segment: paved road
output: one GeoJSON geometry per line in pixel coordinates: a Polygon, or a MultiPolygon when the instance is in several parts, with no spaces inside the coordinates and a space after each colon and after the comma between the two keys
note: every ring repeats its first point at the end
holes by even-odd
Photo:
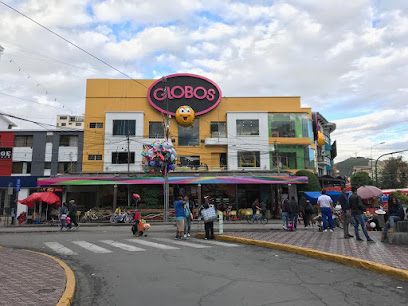
{"type": "Polygon", "coordinates": [[[75,271],[78,283],[74,305],[165,305],[311,305],[408,305],[408,283],[365,271],[280,251],[245,245],[235,245],[217,241],[217,244],[191,238],[185,243],[173,240],[173,232],[152,232],[146,237],[133,238],[128,227],[110,227],[108,228],[83,228],[74,232],[50,233],[34,233],[0,234],[1,245],[11,247],[22,247],[50,253],[64,259],[75,271]]]}

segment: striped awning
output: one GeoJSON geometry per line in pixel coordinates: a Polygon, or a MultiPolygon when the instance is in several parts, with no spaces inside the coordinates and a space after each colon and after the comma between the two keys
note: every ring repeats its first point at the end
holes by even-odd
{"type": "MultiPolygon", "coordinates": [[[[255,177],[247,176],[219,176],[215,177],[169,177],[169,184],[308,184],[308,177],[304,176],[272,176],[268,177],[264,176],[260,177],[254,176],[255,177]]],[[[92,177],[82,177],[80,178],[38,178],[38,186],[72,185],[107,185],[120,184],[124,185],[131,184],[164,184],[164,177],[92,177]]]]}

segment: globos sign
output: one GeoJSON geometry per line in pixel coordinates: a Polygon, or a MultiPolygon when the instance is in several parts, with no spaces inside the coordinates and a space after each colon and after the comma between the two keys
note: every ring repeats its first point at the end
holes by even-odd
{"type": "MultiPolygon", "coordinates": [[[[221,89],[212,81],[204,77],[192,74],[174,74],[166,77],[168,90],[168,114],[175,116],[176,111],[180,106],[187,105],[191,107],[195,111],[195,115],[200,115],[209,112],[218,105],[222,97],[221,89]]],[[[150,104],[162,113],[167,113],[166,98],[164,94],[164,84],[161,79],[156,81],[149,87],[147,96],[150,104]]]]}

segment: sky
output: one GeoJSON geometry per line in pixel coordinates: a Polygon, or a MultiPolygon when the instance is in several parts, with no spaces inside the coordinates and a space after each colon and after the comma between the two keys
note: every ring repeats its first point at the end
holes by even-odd
{"type": "MultiPolygon", "coordinates": [[[[118,72],[81,51],[1,3],[9,5],[135,79],[155,79],[174,73],[192,73],[208,77],[219,85],[224,96],[301,96],[301,105],[322,114],[327,120],[336,123],[337,127],[331,138],[337,141],[338,155],[334,162],[357,156],[376,158],[385,153],[408,149],[408,1],[329,0],[254,1],[222,0],[151,0],[147,1],[135,0],[0,0],[0,45],[5,49],[0,59],[0,111],[33,120],[55,125],[57,114],[80,115],[84,113],[86,80],[92,78],[127,78],[118,72]]],[[[38,126],[12,119],[21,128],[38,128],[38,126]]],[[[407,160],[407,152],[401,155],[407,160]]]]}

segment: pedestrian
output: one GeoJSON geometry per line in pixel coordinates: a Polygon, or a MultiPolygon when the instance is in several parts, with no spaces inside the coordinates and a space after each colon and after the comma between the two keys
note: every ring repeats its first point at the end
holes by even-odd
{"type": "Polygon", "coordinates": [[[138,234],[138,236],[142,236],[143,235],[143,231],[139,231],[140,216],[140,212],[139,212],[138,208],[135,209],[134,220],[135,224],[133,224],[131,229],[133,234],[134,235],[138,234]]]}
{"type": "Polygon", "coordinates": [[[309,225],[310,219],[310,215],[307,214],[308,203],[307,202],[306,198],[303,196],[301,196],[299,202],[299,209],[302,215],[303,221],[304,221],[304,225],[305,229],[307,229],[309,225]]]}
{"type": "Polygon", "coordinates": [[[199,215],[203,216],[204,220],[205,230],[205,239],[215,239],[214,230],[214,222],[213,222],[216,218],[217,214],[217,212],[213,204],[211,204],[209,196],[205,196],[207,197],[204,197],[204,202],[202,206],[200,207],[199,211],[199,215]],[[205,217],[204,216],[205,213],[208,217],[210,217],[207,221],[205,217]],[[214,218],[215,215],[215,219],[214,218]]]}
{"type": "Polygon", "coordinates": [[[63,228],[67,228],[66,221],[68,210],[66,206],[66,203],[62,203],[59,214],[59,217],[61,224],[60,230],[62,231],[63,228]]]}
{"type": "Polygon", "coordinates": [[[402,206],[400,202],[394,197],[390,196],[389,200],[388,209],[388,220],[385,224],[382,234],[381,242],[384,242],[389,231],[391,233],[394,232],[395,222],[404,220],[404,211],[402,206]]]}
{"type": "Polygon", "coordinates": [[[333,232],[333,221],[332,217],[333,211],[333,202],[331,198],[327,195],[326,196],[326,191],[324,188],[322,191],[322,195],[318,198],[317,202],[319,205],[322,218],[323,226],[323,232],[327,232],[327,223],[329,223],[330,231],[331,232],[333,232]]]}
{"type": "Polygon", "coordinates": [[[351,222],[351,212],[350,207],[349,200],[347,196],[347,192],[346,187],[342,187],[341,190],[341,194],[338,200],[338,204],[341,205],[343,216],[343,225],[344,239],[348,239],[353,237],[353,236],[349,234],[349,225],[351,222]]]}
{"type": "Polygon", "coordinates": [[[189,197],[185,195],[184,200],[185,204],[184,205],[185,212],[184,229],[184,237],[190,237],[191,231],[191,227],[192,215],[190,205],[189,197]]]}
{"type": "Polygon", "coordinates": [[[298,203],[294,196],[292,196],[290,201],[289,202],[289,218],[290,222],[293,227],[294,230],[298,229],[297,228],[297,223],[299,211],[298,203]]]}
{"type": "Polygon", "coordinates": [[[357,193],[357,187],[353,186],[352,189],[352,193],[349,198],[349,203],[351,211],[352,216],[354,220],[354,227],[356,239],[358,241],[362,241],[362,240],[359,235],[359,232],[358,227],[360,223],[363,232],[368,242],[372,242],[373,240],[369,237],[364,220],[363,215],[366,209],[363,203],[361,198],[357,193]]]}
{"type": "Polygon", "coordinates": [[[11,207],[10,213],[11,217],[11,225],[15,225],[16,211],[14,207],[11,207]]]}
{"type": "Polygon", "coordinates": [[[72,228],[72,222],[76,227],[77,230],[79,228],[79,224],[77,222],[77,205],[74,200],[70,200],[69,202],[70,204],[68,217],[70,217],[71,223],[70,221],[69,228],[72,228]]]}
{"type": "Polygon", "coordinates": [[[182,196],[178,196],[176,202],[175,200],[174,205],[177,227],[175,240],[176,239],[184,240],[184,224],[185,214],[183,197],[182,196]]]}
{"type": "Polygon", "coordinates": [[[259,205],[259,201],[257,197],[254,202],[252,204],[252,213],[253,211],[252,219],[255,220],[257,211],[259,208],[260,210],[259,205]]]}
{"type": "Polygon", "coordinates": [[[287,228],[289,224],[289,201],[287,198],[283,201],[281,209],[282,213],[281,212],[282,218],[282,225],[284,230],[287,230],[287,228]]]}
{"type": "Polygon", "coordinates": [[[266,203],[262,200],[261,199],[260,208],[262,216],[262,219],[266,219],[266,212],[267,208],[265,207],[267,207],[266,203]]]}

